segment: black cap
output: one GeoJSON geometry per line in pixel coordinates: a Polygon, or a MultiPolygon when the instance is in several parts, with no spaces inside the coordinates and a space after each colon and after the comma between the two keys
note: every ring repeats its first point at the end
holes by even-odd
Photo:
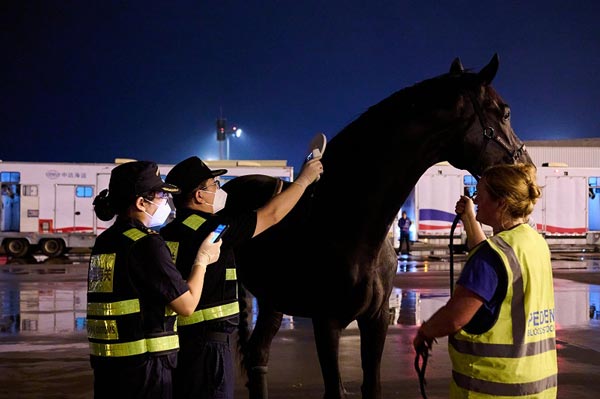
{"type": "Polygon", "coordinates": [[[109,185],[109,197],[118,198],[133,198],[149,192],[165,192],[175,194],[180,192],[179,188],[174,185],[165,183],[162,179],[156,163],[148,161],[136,161],[122,164],[116,167],[112,170],[109,185]]]}
{"type": "Polygon", "coordinates": [[[196,156],[192,156],[176,164],[167,175],[165,180],[169,183],[175,185],[181,189],[180,195],[188,194],[198,187],[204,181],[227,173],[227,169],[221,169],[211,170],[201,159],[196,156]]]}

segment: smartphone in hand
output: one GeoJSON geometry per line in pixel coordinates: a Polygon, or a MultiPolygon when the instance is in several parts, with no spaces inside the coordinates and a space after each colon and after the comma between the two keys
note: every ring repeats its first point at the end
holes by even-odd
{"type": "Polygon", "coordinates": [[[215,234],[212,240],[213,243],[219,240],[227,230],[229,226],[230,225],[224,224],[219,224],[215,230],[213,231],[215,234]]]}

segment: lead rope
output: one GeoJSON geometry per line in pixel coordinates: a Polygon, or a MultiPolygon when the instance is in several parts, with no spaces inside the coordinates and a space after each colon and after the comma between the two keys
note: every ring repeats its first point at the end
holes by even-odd
{"type": "MultiPolygon", "coordinates": [[[[428,359],[430,354],[430,350],[425,343],[423,346],[416,351],[414,362],[414,367],[417,373],[419,380],[420,391],[423,399],[427,399],[426,390],[425,392],[426,382],[425,375],[428,359]]],[[[450,242],[449,246],[450,254],[450,295],[452,295],[454,288],[454,260],[453,256],[454,250],[453,242],[454,232],[460,219],[460,215],[456,215],[453,221],[450,232],[450,242]]]]}
{"type": "Polygon", "coordinates": [[[454,232],[460,219],[460,215],[457,214],[454,219],[451,227],[450,234],[450,241],[449,245],[450,257],[450,273],[449,271],[450,277],[450,295],[452,296],[454,289],[454,249],[453,240],[454,236],[454,232]]]}
{"type": "Polygon", "coordinates": [[[429,354],[429,350],[426,345],[422,345],[424,346],[418,350],[415,357],[414,362],[414,367],[418,375],[419,381],[420,391],[423,399],[428,399],[425,391],[426,382],[425,377],[425,373],[427,365],[429,354]],[[422,365],[421,362],[421,358],[422,360],[422,365]]]}

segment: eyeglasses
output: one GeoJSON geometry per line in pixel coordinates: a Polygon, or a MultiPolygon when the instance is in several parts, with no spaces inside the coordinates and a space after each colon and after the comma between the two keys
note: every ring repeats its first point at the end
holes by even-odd
{"type": "Polygon", "coordinates": [[[208,188],[214,186],[216,186],[216,190],[219,190],[221,187],[220,181],[215,179],[213,183],[203,187],[198,190],[200,190],[204,191],[208,188]]]}
{"type": "Polygon", "coordinates": [[[155,196],[155,197],[152,201],[145,198],[143,198],[143,200],[156,206],[157,207],[159,207],[168,202],[166,201],[161,203],[157,203],[153,201],[157,199],[166,199],[165,197],[161,197],[155,196]]]}
{"type": "Polygon", "coordinates": [[[172,197],[171,196],[170,193],[160,191],[155,193],[155,198],[159,198],[164,199],[164,198],[168,199],[172,197]]]}

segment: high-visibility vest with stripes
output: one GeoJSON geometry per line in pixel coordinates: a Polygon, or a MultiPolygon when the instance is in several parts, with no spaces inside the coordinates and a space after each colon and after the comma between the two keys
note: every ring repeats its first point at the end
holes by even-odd
{"type": "Polygon", "coordinates": [[[147,333],[144,330],[139,299],[128,275],[127,258],[131,247],[138,241],[146,237],[148,233],[132,226],[120,225],[112,226],[97,238],[90,260],[88,276],[87,332],[92,359],[120,359],[126,362],[137,356],[172,353],[178,351],[179,343],[175,328],[176,315],[168,306],[156,312],[164,313],[162,325],[157,328],[155,332],[147,333]]]}
{"type": "Polygon", "coordinates": [[[486,240],[490,246],[501,258],[508,277],[507,292],[500,309],[498,319],[489,330],[481,334],[470,334],[462,330],[449,337],[448,344],[453,367],[450,398],[557,398],[557,358],[555,336],[555,306],[550,252],[544,238],[526,223],[511,229],[500,233],[486,240]]]}
{"type": "MultiPolygon", "coordinates": [[[[237,275],[232,251],[222,251],[218,261],[208,267],[205,277],[203,291],[200,301],[194,313],[189,316],[177,316],[177,322],[178,327],[198,326],[202,323],[228,318],[239,314],[237,275]]],[[[188,276],[199,246],[206,236],[211,233],[216,225],[212,219],[208,224],[206,218],[196,213],[192,213],[184,217],[177,218],[161,229],[161,234],[165,239],[177,267],[184,278],[188,276]]]]}

